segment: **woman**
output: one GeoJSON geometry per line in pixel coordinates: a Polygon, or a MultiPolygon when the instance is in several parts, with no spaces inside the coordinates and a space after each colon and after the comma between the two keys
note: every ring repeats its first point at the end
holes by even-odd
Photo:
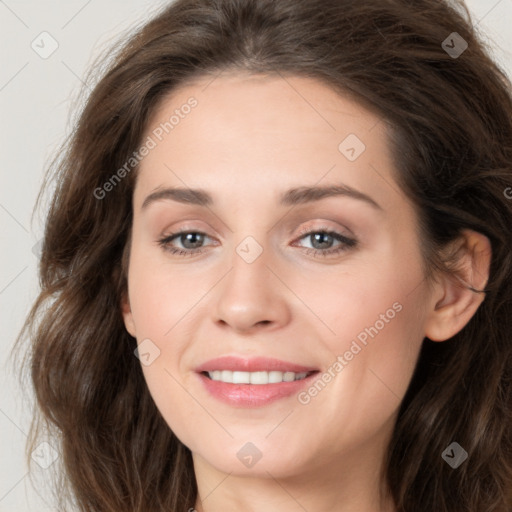
{"type": "MultiPolygon", "coordinates": [[[[506,512],[512,508],[511,326],[512,164],[512,105],[509,80],[487,54],[464,13],[464,5],[436,1],[178,0],[137,31],[120,49],[88,99],[63,158],[54,164],[57,186],[47,220],[40,271],[42,289],[22,333],[32,332],[28,364],[43,422],[61,443],[62,487],[81,511],[196,511],[243,510],[506,512]]],[[[42,430],[35,418],[28,452],[34,449],[42,430]]]]}

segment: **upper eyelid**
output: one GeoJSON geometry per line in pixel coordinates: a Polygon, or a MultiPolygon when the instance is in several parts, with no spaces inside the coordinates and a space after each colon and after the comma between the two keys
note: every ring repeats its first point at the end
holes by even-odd
{"type": "Polygon", "coordinates": [[[341,235],[345,236],[347,238],[353,236],[351,232],[348,228],[344,227],[340,228],[341,227],[331,227],[324,225],[314,226],[305,228],[301,228],[298,234],[298,236],[306,235],[311,233],[322,232],[334,232],[341,235]],[[346,230],[349,233],[345,233],[346,230]]]}
{"type": "MultiPolygon", "coordinates": [[[[330,221],[322,219],[317,219],[312,221],[306,221],[306,223],[311,222],[317,222],[321,224],[318,226],[310,226],[299,229],[299,234],[321,231],[333,231],[338,232],[342,231],[342,234],[347,237],[355,236],[350,228],[344,225],[332,226],[325,225],[328,223],[332,222],[340,223],[336,221],[330,221]]],[[[212,238],[203,228],[187,225],[185,220],[185,224],[181,227],[175,229],[167,228],[162,232],[168,231],[169,235],[162,234],[162,236],[168,236],[172,233],[173,234],[188,232],[194,232],[204,234],[212,238]]],[[[283,230],[287,236],[291,236],[295,232],[297,228],[292,228],[290,227],[283,230]]],[[[300,225],[305,224],[301,220],[300,225]]],[[[232,229],[228,231],[232,233],[232,229]]]]}

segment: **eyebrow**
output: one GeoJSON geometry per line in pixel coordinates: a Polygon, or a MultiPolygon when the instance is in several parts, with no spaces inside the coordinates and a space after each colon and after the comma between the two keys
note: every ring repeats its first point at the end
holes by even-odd
{"type": "MultiPolygon", "coordinates": [[[[318,186],[312,187],[304,186],[290,189],[286,191],[281,195],[279,203],[284,206],[291,206],[309,203],[329,197],[338,196],[343,196],[359,200],[365,202],[370,205],[375,209],[383,211],[383,209],[376,201],[369,196],[353,188],[343,184],[319,187],[318,186]]],[[[213,205],[214,202],[212,196],[206,191],[202,189],[196,189],[177,187],[168,187],[162,189],[156,190],[148,195],[143,202],[141,209],[144,210],[152,203],[163,200],[171,200],[186,204],[197,205],[207,207],[213,205]]]]}

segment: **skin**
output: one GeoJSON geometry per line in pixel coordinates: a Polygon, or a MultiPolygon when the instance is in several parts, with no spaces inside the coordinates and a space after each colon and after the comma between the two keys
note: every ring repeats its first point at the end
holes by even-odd
{"type": "MultiPolygon", "coordinates": [[[[443,342],[464,327],[484,298],[445,276],[429,287],[423,275],[418,224],[412,205],[396,184],[385,124],[378,116],[314,79],[225,73],[214,79],[207,77],[172,92],[159,107],[147,127],[145,138],[193,95],[199,103],[141,162],[133,198],[133,220],[127,296],[121,302],[126,329],[140,342],[148,338],[161,350],[157,359],[142,368],[151,395],[170,428],[192,452],[199,495],[195,508],[199,511],[311,511],[368,512],[397,510],[386,496],[382,462],[401,402],[411,379],[424,337],[443,342]],[[373,325],[396,302],[403,307],[324,389],[303,406],[295,395],[255,409],[232,407],[207,394],[193,368],[220,355],[266,356],[327,370],[365,328],[373,325]],[[280,194],[288,188],[343,183],[371,197],[380,209],[352,197],[336,196],[292,207],[279,205],[280,194]],[[160,199],[141,210],[144,199],[155,190],[171,186],[206,189],[215,201],[207,207],[160,199]],[[203,252],[192,256],[173,255],[158,244],[158,240],[181,229],[204,233],[203,252]],[[341,245],[333,238],[325,249],[302,231],[322,232],[326,228],[357,240],[356,246],[329,256],[309,254],[314,247],[320,252],[341,245]],[[367,147],[355,161],[349,161],[337,147],[350,134],[355,134],[367,147]],[[250,235],[264,251],[249,264],[235,250],[250,235]],[[249,469],[236,456],[247,442],[254,443],[263,457],[249,469]]],[[[491,246],[482,234],[464,231],[462,261],[465,280],[478,288],[486,286],[491,246]]],[[[191,251],[183,236],[169,245],[191,251]]]]}

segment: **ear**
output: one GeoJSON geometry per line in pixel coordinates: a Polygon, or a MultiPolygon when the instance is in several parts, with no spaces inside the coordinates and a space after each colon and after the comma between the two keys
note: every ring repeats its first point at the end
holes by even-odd
{"type": "Polygon", "coordinates": [[[458,270],[457,274],[441,275],[434,286],[425,329],[425,334],[431,341],[445,341],[459,332],[469,321],[485,298],[485,293],[474,291],[470,289],[483,290],[488,282],[491,257],[491,245],[489,239],[484,235],[472,230],[466,229],[455,243],[456,266],[458,270]]]}
{"type": "Polygon", "coordinates": [[[136,331],[132,313],[127,292],[126,291],[122,293],[121,302],[121,309],[125,326],[127,330],[131,336],[136,337],[136,331]]]}

